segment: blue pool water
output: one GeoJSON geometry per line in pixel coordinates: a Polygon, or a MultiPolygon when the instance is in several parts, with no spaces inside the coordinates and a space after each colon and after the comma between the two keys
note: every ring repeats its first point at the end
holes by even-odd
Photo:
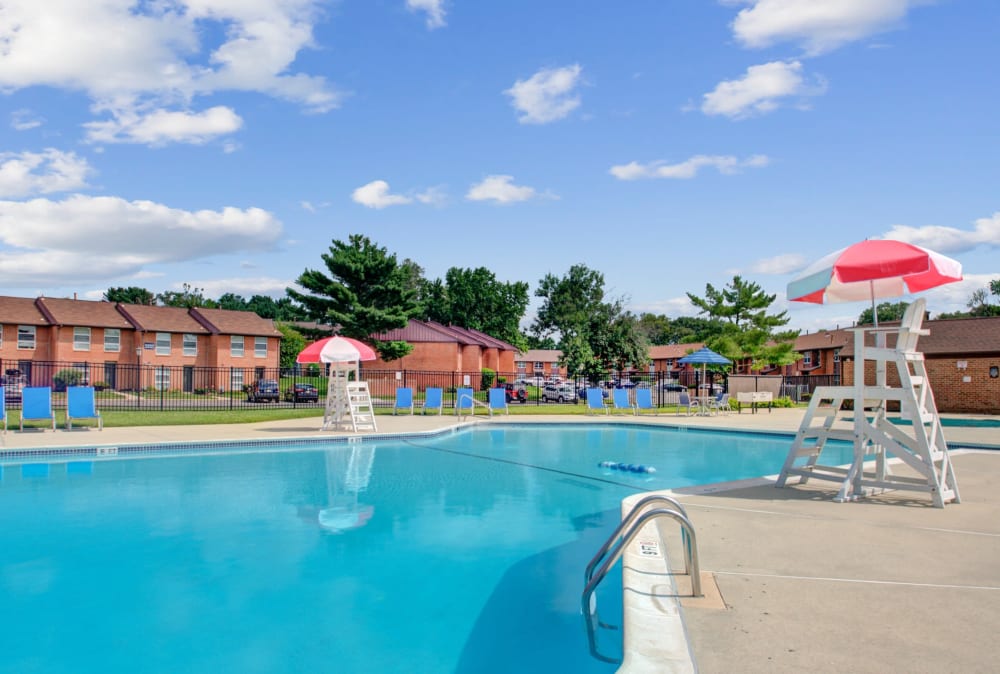
{"type": "MultiPolygon", "coordinates": [[[[298,445],[283,450],[225,451],[97,460],[59,458],[49,463],[0,462],[0,616],[0,672],[431,672],[611,672],[616,668],[590,657],[579,607],[583,567],[619,520],[619,501],[630,493],[777,473],[790,443],[789,437],[614,426],[543,427],[526,425],[483,428],[409,440],[298,445]],[[597,467],[608,460],[656,466],[656,474],[625,473],[597,467]]],[[[611,578],[600,587],[601,619],[620,624],[620,615],[606,607],[621,606],[620,580],[611,578]]],[[[602,652],[621,655],[617,636],[601,644],[602,652]]]]}

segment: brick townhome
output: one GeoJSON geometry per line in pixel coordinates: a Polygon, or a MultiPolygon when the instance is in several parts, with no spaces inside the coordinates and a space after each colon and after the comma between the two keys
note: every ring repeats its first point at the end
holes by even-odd
{"type": "MultiPolygon", "coordinates": [[[[926,367],[938,410],[944,412],[1000,414],[1000,317],[931,320],[922,325],[930,333],[919,338],[916,348],[924,354],[926,367]]],[[[853,337],[839,353],[843,362],[842,383],[847,386],[853,385],[853,337]]],[[[887,380],[890,386],[899,386],[898,378],[890,367],[887,380]]],[[[866,381],[874,382],[873,364],[869,363],[870,367],[866,372],[866,381]]],[[[890,332],[889,346],[894,346],[894,336],[890,332]]],[[[895,322],[884,325],[899,325],[895,322]]]]}
{"type": "Polygon", "coordinates": [[[53,382],[54,368],[79,368],[86,380],[119,389],[153,386],[165,389],[193,390],[197,388],[238,388],[268,368],[278,368],[281,334],[270,320],[263,319],[251,312],[131,305],[85,300],[41,297],[34,299],[0,296],[0,361],[3,371],[17,370],[28,385],[47,385],[53,382]],[[204,372],[199,374],[205,381],[195,381],[195,368],[227,368],[222,382],[204,372]],[[143,366],[139,375],[136,365],[143,366]]]}
{"type": "Polygon", "coordinates": [[[519,378],[524,377],[541,377],[545,378],[566,376],[565,368],[559,365],[559,360],[563,354],[560,350],[552,349],[533,349],[525,352],[518,352],[515,357],[516,376],[519,378]]]}

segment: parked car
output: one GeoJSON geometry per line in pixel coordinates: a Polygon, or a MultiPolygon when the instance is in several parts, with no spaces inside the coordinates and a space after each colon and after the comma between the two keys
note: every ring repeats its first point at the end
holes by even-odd
{"type": "Polygon", "coordinates": [[[285,401],[297,403],[304,402],[318,402],[318,392],[314,385],[306,383],[296,383],[284,391],[284,397],[285,401]]]}
{"type": "Polygon", "coordinates": [[[571,385],[565,384],[556,385],[554,384],[546,384],[542,390],[541,399],[544,402],[556,402],[560,403],[567,402],[574,402],[577,398],[576,390],[571,385]]]}
{"type": "MultiPolygon", "coordinates": [[[[584,401],[587,397],[587,388],[597,388],[599,387],[582,386],[577,389],[577,396],[584,401]]],[[[602,387],[600,387],[602,394],[602,398],[607,399],[611,396],[608,390],[602,387]]]]}
{"type": "Polygon", "coordinates": [[[663,383],[661,386],[661,390],[667,392],[685,392],[689,389],[687,387],[678,383],[663,383]]]}
{"type": "Polygon", "coordinates": [[[272,379],[262,379],[255,382],[251,385],[247,392],[247,398],[249,402],[278,402],[279,398],[279,389],[277,381],[272,379]]]}
{"type": "Polygon", "coordinates": [[[523,403],[527,403],[527,396],[526,389],[522,386],[510,383],[504,385],[506,401],[508,404],[514,402],[523,403]]]}

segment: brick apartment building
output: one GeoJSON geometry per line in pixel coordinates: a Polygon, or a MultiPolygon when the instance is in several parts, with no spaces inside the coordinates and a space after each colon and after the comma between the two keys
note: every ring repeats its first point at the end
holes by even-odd
{"type": "Polygon", "coordinates": [[[281,334],[270,321],[250,312],[132,305],[88,300],[40,297],[35,299],[0,296],[0,373],[6,378],[14,378],[24,385],[51,385],[56,372],[67,367],[80,370],[83,380],[122,390],[148,386],[189,391],[199,388],[232,389],[248,383],[265,370],[278,367],[281,334]],[[228,369],[223,379],[203,371],[209,368],[228,369]]]}

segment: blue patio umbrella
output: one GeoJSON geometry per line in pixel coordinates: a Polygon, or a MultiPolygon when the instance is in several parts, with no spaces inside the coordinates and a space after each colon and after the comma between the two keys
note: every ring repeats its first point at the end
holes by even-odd
{"type": "Polygon", "coordinates": [[[709,364],[716,365],[728,365],[732,363],[731,360],[706,347],[702,348],[678,359],[679,363],[702,364],[702,375],[701,380],[704,381],[705,377],[705,366],[709,364]]]}

